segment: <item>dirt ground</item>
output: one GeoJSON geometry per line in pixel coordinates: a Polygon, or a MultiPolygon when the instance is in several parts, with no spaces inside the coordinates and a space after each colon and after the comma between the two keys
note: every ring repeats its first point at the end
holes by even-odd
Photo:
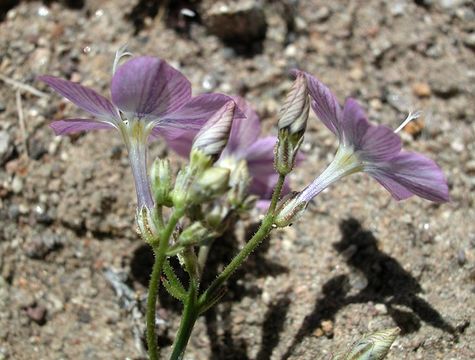
{"type": "MultiPolygon", "coordinates": [[[[275,232],[232,280],[223,302],[199,319],[185,359],[328,359],[331,353],[348,345],[366,332],[396,326],[403,330],[387,359],[475,359],[475,143],[475,7],[472,1],[456,0],[240,1],[258,12],[246,26],[223,30],[212,17],[212,2],[202,1],[23,1],[0,1],[0,359],[143,359],[143,304],[152,255],[134,233],[134,189],[124,147],[114,133],[100,132],[57,138],[48,126],[50,119],[75,116],[79,111],[34,79],[38,74],[51,74],[78,81],[108,94],[114,51],[125,42],[135,54],[161,56],[186,74],[193,83],[194,92],[214,91],[245,96],[260,114],[265,133],[275,133],[276,115],[291,82],[288,71],[296,66],[317,76],[331,87],[341,100],[350,95],[359,98],[372,121],[397,127],[409,110],[423,109],[425,116],[402,133],[406,149],[423,152],[437,161],[448,176],[452,201],[442,206],[415,198],[397,204],[376,182],[363,175],[351,176],[322,194],[295,226],[275,232]]],[[[293,175],[292,186],[299,190],[328,165],[337,145],[334,136],[312,115],[303,149],[307,162],[293,175]]],[[[231,257],[253,229],[251,221],[244,221],[215,245],[207,271],[210,279],[231,257]]],[[[159,312],[160,343],[166,355],[178,325],[180,305],[163,294],[159,312]]],[[[167,147],[160,141],[153,145],[153,156],[165,156],[167,147]]]]}

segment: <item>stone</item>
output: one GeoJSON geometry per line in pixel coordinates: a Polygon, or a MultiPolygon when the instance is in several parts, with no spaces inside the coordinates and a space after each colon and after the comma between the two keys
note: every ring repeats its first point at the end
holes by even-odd
{"type": "Polygon", "coordinates": [[[412,87],[413,92],[416,96],[421,98],[428,97],[431,95],[431,89],[428,83],[415,83],[412,87]]]}
{"type": "Polygon", "coordinates": [[[265,15],[261,2],[247,0],[242,1],[235,1],[229,2],[221,1],[207,1],[201,6],[204,8],[203,15],[203,22],[209,32],[226,41],[240,41],[249,43],[257,40],[261,40],[265,37],[267,26],[265,15]]]}
{"type": "Polygon", "coordinates": [[[13,152],[14,147],[13,146],[10,135],[7,131],[0,131],[0,165],[2,165],[9,159],[13,152]]]}
{"type": "Polygon", "coordinates": [[[36,323],[40,325],[44,325],[46,322],[47,309],[43,306],[36,303],[36,302],[31,305],[27,306],[24,310],[28,318],[36,323]]]}

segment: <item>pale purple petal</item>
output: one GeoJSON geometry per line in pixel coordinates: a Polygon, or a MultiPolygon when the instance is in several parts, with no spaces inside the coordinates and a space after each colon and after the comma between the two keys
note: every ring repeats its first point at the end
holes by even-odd
{"type": "Polygon", "coordinates": [[[65,119],[63,120],[56,120],[52,121],[49,125],[54,131],[56,135],[62,135],[70,133],[74,133],[84,131],[96,130],[101,129],[110,129],[115,127],[107,122],[90,119],[65,119]]]}
{"type": "Polygon", "coordinates": [[[112,79],[111,88],[112,101],[121,111],[140,117],[146,117],[151,118],[162,117],[176,111],[191,99],[191,87],[190,83],[185,76],[162,60],[157,58],[144,56],[131,59],[118,68],[112,79]]]}
{"type": "Polygon", "coordinates": [[[361,143],[361,148],[359,151],[359,157],[364,161],[371,161],[376,162],[387,161],[394,157],[401,151],[402,145],[400,137],[391,129],[383,125],[374,126],[372,125],[363,137],[361,143]]]}
{"type": "Polygon", "coordinates": [[[168,137],[168,133],[160,133],[165,139],[169,148],[179,155],[185,158],[188,158],[190,153],[193,142],[196,132],[189,131],[187,132],[183,132],[180,136],[176,137],[174,132],[170,138],[168,137]]]}
{"type": "Polygon", "coordinates": [[[334,94],[322,83],[310,74],[304,72],[307,79],[309,93],[312,99],[311,106],[317,116],[328,128],[330,130],[338,136],[340,133],[340,122],[342,118],[342,110],[334,94]]]}
{"type": "Polygon", "coordinates": [[[229,140],[224,152],[233,154],[241,152],[253,144],[259,137],[261,130],[260,120],[257,114],[243,98],[235,96],[233,99],[236,103],[237,107],[244,113],[245,117],[234,121],[229,140]]]}
{"type": "Polygon", "coordinates": [[[346,145],[351,145],[357,150],[361,149],[362,145],[362,140],[368,129],[370,125],[363,110],[355,100],[349,97],[345,102],[341,124],[342,136],[342,142],[346,145]]]}
{"type": "Polygon", "coordinates": [[[426,199],[437,202],[445,202],[449,200],[448,188],[446,180],[442,171],[434,161],[420,154],[403,151],[387,162],[371,164],[364,170],[369,173],[379,182],[398,200],[406,199],[413,194],[426,199]]]}
{"type": "Polygon", "coordinates": [[[252,145],[245,149],[242,153],[243,158],[245,158],[247,162],[249,167],[253,167],[256,168],[256,171],[264,171],[264,173],[268,173],[266,169],[270,167],[272,168],[273,172],[275,172],[273,167],[274,159],[274,151],[275,145],[277,141],[277,137],[273,136],[268,136],[261,138],[257,139],[252,145]]]}
{"type": "Polygon", "coordinates": [[[39,76],[38,79],[46,83],[58,93],[82,109],[97,117],[105,119],[109,119],[112,121],[120,119],[116,109],[109,100],[91,89],[76,83],[52,76],[39,76]]]}
{"type": "Polygon", "coordinates": [[[349,98],[345,103],[343,115],[342,127],[343,137],[342,142],[351,147],[357,152],[360,159],[364,161],[384,161],[388,160],[399,153],[401,149],[401,139],[390,128],[380,125],[374,125],[369,123],[363,110],[356,100],[349,98]]]}
{"type": "MultiPolygon", "coordinates": [[[[178,110],[165,116],[157,121],[152,133],[155,136],[162,134],[168,139],[179,138],[185,133],[196,135],[203,125],[220,109],[228,102],[233,99],[229,96],[221,94],[216,94],[212,93],[199,95],[193,98],[178,110]]],[[[238,111],[234,115],[234,120],[238,117],[242,116],[242,112],[238,111]]]]}

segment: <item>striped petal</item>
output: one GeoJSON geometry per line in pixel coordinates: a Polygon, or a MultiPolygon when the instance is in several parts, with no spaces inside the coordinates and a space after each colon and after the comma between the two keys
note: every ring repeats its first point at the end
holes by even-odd
{"type": "Polygon", "coordinates": [[[118,112],[112,103],[106,98],[89,88],[73,82],[52,76],[41,76],[37,78],[46,83],[55,91],[82,109],[99,118],[110,121],[113,123],[119,119],[120,119],[118,112]]]}
{"type": "Polygon", "coordinates": [[[157,58],[144,56],[131,59],[117,69],[112,79],[111,88],[112,101],[123,112],[133,116],[141,117],[152,119],[165,116],[178,110],[190,100],[191,96],[191,87],[190,83],[185,76],[162,60],[157,58]]]}

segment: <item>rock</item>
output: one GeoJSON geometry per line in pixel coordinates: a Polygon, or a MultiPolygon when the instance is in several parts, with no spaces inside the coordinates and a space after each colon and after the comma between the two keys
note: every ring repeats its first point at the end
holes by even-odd
{"type": "Polygon", "coordinates": [[[261,2],[257,2],[253,0],[246,0],[242,1],[234,1],[230,2],[220,1],[207,1],[201,6],[204,8],[203,15],[203,22],[209,32],[217,36],[226,41],[240,41],[249,43],[254,41],[263,39],[265,37],[267,26],[265,15],[261,2]]]}
{"type": "Polygon", "coordinates": [[[431,94],[431,89],[428,83],[415,83],[412,87],[413,92],[416,96],[421,98],[425,97],[429,97],[431,94]]]}
{"type": "Polygon", "coordinates": [[[321,327],[324,333],[327,337],[331,337],[333,334],[333,322],[330,320],[323,320],[321,323],[321,327]]]}
{"type": "Polygon", "coordinates": [[[11,186],[12,191],[16,194],[20,194],[22,192],[23,188],[23,183],[22,179],[18,176],[15,176],[13,179],[11,186]]]}
{"type": "Polygon", "coordinates": [[[40,325],[44,325],[46,322],[47,309],[43,306],[38,304],[36,302],[31,305],[26,307],[24,310],[29,319],[40,325]]]}
{"type": "Polygon", "coordinates": [[[2,165],[9,159],[13,152],[14,147],[12,146],[10,134],[6,131],[0,131],[0,165],[2,165]]]}
{"type": "Polygon", "coordinates": [[[475,32],[470,34],[469,34],[465,36],[464,40],[464,44],[469,47],[471,48],[475,48],[475,32]]]}
{"type": "Polygon", "coordinates": [[[462,5],[466,1],[464,0],[439,0],[439,5],[443,8],[447,10],[450,10],[458,7],[462,5]]]}
{"type": "Polygon", "coordinates": [[[26,240],[23,248],[25,253],[27,257],[34,259],[43,259],[50,253],[61,248],[62,248],[64,242],[63,238],[56,234],[50,233],[52,232],[48,232],[43,234],[34,236],[26,240]]]}

